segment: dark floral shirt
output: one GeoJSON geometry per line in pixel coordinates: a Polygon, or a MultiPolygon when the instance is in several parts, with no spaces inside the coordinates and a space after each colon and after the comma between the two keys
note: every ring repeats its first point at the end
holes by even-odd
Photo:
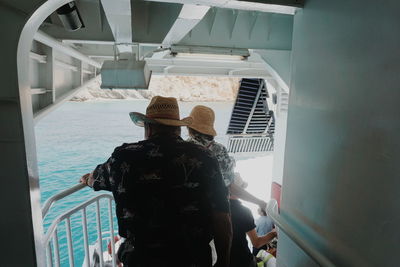
{"type": "Polygon", "coordinates": [[[200,145],[208,149],[211,153],[218,161],[223,178],[226,186],[229,186],[233,182],[234,178],[234,168],[236,163],[233,157],[229,156],[227,149],[221,144],[212,139],[208,139],[208,138],[202,135],[198,134],[194,134],[193,136],[188,139],[189,142],[200,145]]]}
{"type": "Polygon", "coordinates": [[[98,165],[94,171],[94,190],[105,190],[112,191],[116,204],[116,210],[120,235],[126,238],[129,246],[125,249],[131,253],[126,257],[129,266],[211,266],[211,260],[209,243],[212,238],[212,211],[229,212],[229,203],[227,197],[227,191],[223,181],[218,163],[208,150],[200,146],[184,141],[179,136],[158,136],[147,140],[136,143],[126,144],[116,148],[112,155],[105,163],[98,165]]]}

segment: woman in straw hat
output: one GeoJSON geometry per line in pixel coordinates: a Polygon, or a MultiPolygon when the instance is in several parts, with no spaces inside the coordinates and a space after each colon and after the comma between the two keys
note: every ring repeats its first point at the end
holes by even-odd
{"type": "Polygon", "coordinates": [[[214,138],[217,134],[214,128],[215,116],[214,112],[211,108],[201,105],[197,105],[192,110],[190,116],[193,120],[188,127],[189,137],[188,141],[202,146],[210,150],[213,155],[217,158],[225,184],[230,190],[234,194],[241,199],[258,205],[264,211],[266,207],[266,202],[263,201],[254,196],[241,187],[237,186],[233,183],[235,175],[234,173],[235,161],[228,153],[226,148],[221,144],[215,141],[214,138]]]}

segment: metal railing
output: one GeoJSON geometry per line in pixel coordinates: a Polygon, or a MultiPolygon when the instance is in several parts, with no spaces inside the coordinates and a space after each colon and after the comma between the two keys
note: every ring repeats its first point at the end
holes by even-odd
{"type": "Polygon", "coordinates": [[[326,267],[335,267],[336,265],[327,257],[317,249],[309,242],[308,242],[306,238],[302,237],[300,233],[293,228],[289,223],[278,214],[278,204],[275,199],[271,199],[268,203],[267,209],[267,213],[279,230],[283,231],[290,239],[294,242],[309,256],[317,263],[321,266],[326,267]]]}
{"type": "Polygon", "coordinates": [[[228,146],[227,148],[229,153],[245,153],[264,152],[273,151],[273,139],[269,136],[264,136],[256,135],[258,136],[238,135],[233,135],[229,137],[228,146]]]}
{"type": "MultiPolygon", "coordinates": [[[[108,232],[110,237],[111,255],[110,255],[112,267],[116,267],[117,265],[115,249],[113,211],[112,207],[113,197],[111,194],[100,194],[89,199],[56,217],[48,228],[43,239],[43,245],[46,249],[46,254],[47,266],[60,266],[60,243],[58,230],[64,221],[66,236],[66,241],[67,245],[69,266],[75,266],[75,262],[71,221],[72,216],[81,213],[81,225],[83,233],[83,245],[85,256],[84,262],[87,267],[94,266],[90,264],[94,259],[90,259],[89,242],[88,219],[87,214],[88,208],[91,204],[95,204],[96,216],[96,229],[97,235],[96,248],[99,255],[99,266],[104,267],[103,248],[103,243],[104,233],[102,230],[102,225],[100,204],[100,200],[106,199],[107,204],[109,223],[108,221],[109,228],[108,232]]],[[[78,184],[53,196],[46,201],[42,209],[42,213],[43,219],[47,215],[48,211],[55,202],[68,196],[84,188],[86,185],[78,184]]]]}

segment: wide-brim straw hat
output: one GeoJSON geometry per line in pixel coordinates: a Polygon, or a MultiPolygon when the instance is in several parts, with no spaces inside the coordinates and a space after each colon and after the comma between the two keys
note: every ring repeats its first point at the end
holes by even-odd
{"type": "Polygon", "coordinates": [[[193,119],[189,117],[188,118],[180,119],[178,102],[177,102],[176,98],[170,97],[154,96],[151,100],[146,110],[146,115],[138,112],[130,112],[129,114],[132,121],[138,126],[143,127],[144,123],[148,123],[159,124],[170,126],[189,126],[193,119]]]}
{"type": "Polygon", "coordinates": [[[211,108],[201,105],[196,105],[192,110],[190,116],[193,120],[192,124],[188,126],[188,127],[193,129],[200,133],[212,136],[216,136],[217,134],[214,128],[215,116],[214,112],[211,108]]]}

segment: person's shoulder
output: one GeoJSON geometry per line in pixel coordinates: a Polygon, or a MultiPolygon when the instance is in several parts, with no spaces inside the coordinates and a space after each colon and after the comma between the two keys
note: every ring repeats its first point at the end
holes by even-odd
{"type": "Polygon", "coordinates": [[[222,155],[220,154],[226,155],[224,154],[228,155],[228,152],[226,148],[223,144],[213,141],[209,148],[214,154],[219,155],[217,154],[222,155]]]}
{"type": "Polygon", "coordinates": [[[183,146],[189,151],[195,152],[201,155],[207,156],[211,156],[212,155],[208,149],[203,146],[199,144],[197,144],[189,140],[185,141],[182,141],[182,146],[183,146]]]}
{"type": "Polygon", "coordinates": [[[241,202],[240,204],[240,208],[241,212],[247,216],[253,218],[254,220],[254,218],[250,209],[242,204],[241,202]]]}
{"type": "Polygon", "coordinates": [[[123,153],[141,151],[145,146],[145,141],[138,141],[140,142],[130,143],[124,143],[121,145],[115,148],[113,154],[115,156],[123,153]]]}

